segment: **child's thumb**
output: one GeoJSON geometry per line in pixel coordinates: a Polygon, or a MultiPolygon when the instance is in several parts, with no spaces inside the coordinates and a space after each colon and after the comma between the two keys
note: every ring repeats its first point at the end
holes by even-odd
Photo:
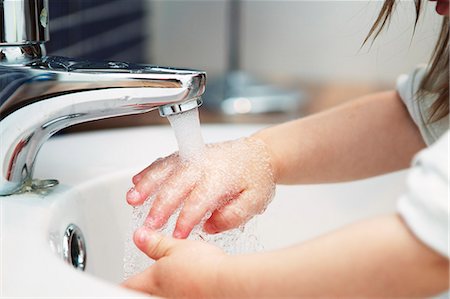
{"type": "Polygon", "coordinates": [[[153,259],[157,260],[165,256],[169,255],[170,249],[176,245],[177,240],[170,237],[163,236],[163,235],[151,230],[146,227],[139,227],[134,234],[134,241],[137,247],[148,256],[153,259]]]}

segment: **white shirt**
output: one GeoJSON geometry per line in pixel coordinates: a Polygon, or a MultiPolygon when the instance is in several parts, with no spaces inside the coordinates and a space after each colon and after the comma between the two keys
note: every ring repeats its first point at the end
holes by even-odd
{"type": "Polygon", "coordinates": [[[413,166],[408,174],[407,183],[407,192],[400,199],[398,203],[398,210],[408,226],[417,237],[419,239],[427,245],[444,256],[449,257],[449,167],[449,142],[450,134],[448,130],[441,138],[428,148],[418,153],[413,161],[413,166]]]}
{"type": "MultiPolygon", "coordinates": [[[[429,109],[436,97],[430,96],[424,99],[417,99],[416,93],[425,74],[426,66],[418,66],[411,74],[400,76],[397,81],[397,91],[408,110],[411,117],[419,129],[424,140],[430,147],[421,151],[414,157],[412,167],[407,176],[407,192],[398,200],[398,212],[414,235],[430,248],[449,259],[450,254],[449,241],[450,236],[449,207],[449,141],[450,136],[448,115],[437,122],[428,123],[429,109]]],[[[448,298],[449,293],[440,294],[439,298],[448,298]]]]}
{"type": "MultiPolygon", "coordinates": [[[[414,157],[412,167],[407,176],[407,192],[398,200],[398,211],[410,230],[414,233],[416,237],[429,247],[447,258],[450,256],[449,241],[450,236],[449,207],[449,140],[450,136],[448,115],[437,122],[428,123],[429,108],[436,98],[432,96],[418,100],[415,95],[426,70],[425,66],[418,66],[411,74],[400,76],[397,81],[397,91],[407,108],[413,120],[419,129],[426,144],[431,146],[421,151],[414,157]]],[[[442,298],[449,298],[449,293],[447,292],[437,297],[442,298]]]]}
{"type": "Polygon", "coordinates": [[[432,96],[420,100],[415,96],[426,71],[426,65],[421,65],[408,75],[401,75],[397,81],[397,91],[426,142],[430,147],[418,153],[413,160],[413,164],[407,179],[407,193],[400,198],[397,209],[410,228],[420,240],[444,256],[449,257],[448,243],[449,239],[449,141],[449,120],[448,115],[437,122],[428,123],[429,108],[436,98],[432,96]]]}

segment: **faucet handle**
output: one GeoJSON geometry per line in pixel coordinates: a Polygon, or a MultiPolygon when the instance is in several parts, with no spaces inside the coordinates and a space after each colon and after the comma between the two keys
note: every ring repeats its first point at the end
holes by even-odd
{"type": "Polygon", "coordinates": [[[98,73],[109,74],[119,73],[132,74],[150,74],[173,75],[179,75],[198,74],[203,72],[197,70],[166,67],[146,64],[138,64],[116,61],[96,61],[80,60],[58,56],[45,56],[40,59],[33,60],[25,65],[34,69],[35,69],[82,73],[86,74],[91,73],[100,74],[98,73]]]}
{"type": "Polygon", "coordinates": [[[104,62],[92,61],[76,60],[76,59],[59,56],[46,56],[41,58],[43,59],[33,61],[26,65],[36,69],[50,70],[70,72],[74,71],[79,72],[106,72],[110,73],[116,70],[120,72],[121,70],[124,71],[129,72],[130,68],[130,64],[123,62],[104,62]]]}

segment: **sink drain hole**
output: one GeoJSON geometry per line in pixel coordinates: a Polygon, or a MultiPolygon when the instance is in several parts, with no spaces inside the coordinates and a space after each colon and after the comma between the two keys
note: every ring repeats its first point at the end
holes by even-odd
{"type": "Polygon", "coordinates": [[[84,237],[79,227],[71,223],[66,229],[64,234],[63,241],[63,257],[66,262],[70,264],[75,268],[84,271],[86,264],[86,250],[84,237]]]}

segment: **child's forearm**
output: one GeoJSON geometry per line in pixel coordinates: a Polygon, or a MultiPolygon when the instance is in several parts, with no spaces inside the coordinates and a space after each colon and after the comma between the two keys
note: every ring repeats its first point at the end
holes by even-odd
{"type": "Polygon", "coordinates": [[[408,167],[414,154],[425,146],[420,134],[395,90],[366,96],[341,106],[319,114],[283,124],[260,131],[253,136],[263,140],[267,145],[272,155],[273,166],[277,183],[286,184],[332,182],[351,180],[363,178],[401,169],[408,167]]]}
{"type": "Polygon", "coordinates": [[[258,297],[303,297],[318,296],[359,297],[363,296],[384,297],[400,296],[405,298],[430,296],[441,292],[449,288],[449,261],[427,247],[413,236],[398,216],[393,215],[357,224],[328,235],[297,246],[282,250],[254,255],[230,257],[224,264],[222,275],[224,283],[230,283],[226,288],[233,295],[234,290],[237,296],[258,297]]]}

